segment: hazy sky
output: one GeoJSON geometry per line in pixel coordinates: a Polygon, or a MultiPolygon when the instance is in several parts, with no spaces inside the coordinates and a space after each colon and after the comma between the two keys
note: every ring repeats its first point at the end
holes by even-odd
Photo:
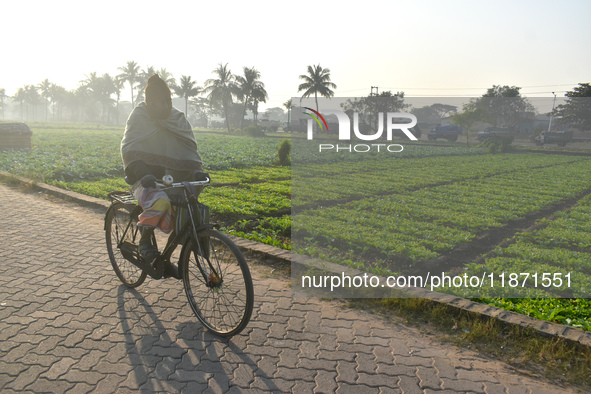
{"type": "MultiPolygon", "coordinates": [[[[10,95],[26,84],[37,84],[46,78],[69,89],[76,88],[89,72],[119,74],[118,68],[132,59],[144,67],[166,68],[176,78],[188,74],[202,86],[218,63],[227,63],[235,74],[241,74],[244,66],[257,68],[270,96],[269,103],[260,107],[279,106],[292,96],[298,96],[299,75],[305,73],[308,65],[317,64],[330,69],[336,96],[368,95],[372,85],[381,90],[404,91],[407,96],[479,96],[494,84],[521,86],[525,96],[550,96],[553,90],[560,96],[580,82],[591,82],[591,1],[451,1],[360,1],[356,3],[340,1],[289,2],[271,1],[143,1],[111,0],[93,1],[3,1],[0,15],[3,47],[0,65],[0,86],[10,95]]],[[[129,91],[123,91],[123,98],[129,100],[129,91]]]]}

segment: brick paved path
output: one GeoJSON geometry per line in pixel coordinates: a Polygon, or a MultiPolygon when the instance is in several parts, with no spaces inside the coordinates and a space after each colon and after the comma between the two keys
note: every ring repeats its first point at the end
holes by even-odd
{"type": "Polygon", "coordinates": [[[315,299],[292,299],[287,284],[279,280],[264,278],[254,271],[256,303],[252,321],[242,334],[229,340],[218,339],[203,329],[188,307],[180,282],[171,279],[156,281],[149,279],[136,292],[121,285],[112,270],[104,247],[103,218],[100,213],[68,203],[53,202],[34,194],[24,194],[0,184],[1,225],[0,230],[0,391],[60,392],[79,393],[93,391],[104,393],[137,391],[152,392],[285,392],[428,393],[432,392],[541,393],[569,392],[541,380],[517,374],[504,364],[423,336],[415,329],[381,321],[374,316],[315,299]]]}

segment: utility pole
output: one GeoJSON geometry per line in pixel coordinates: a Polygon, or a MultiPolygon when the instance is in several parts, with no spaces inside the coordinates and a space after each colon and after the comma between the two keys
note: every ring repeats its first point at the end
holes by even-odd
{"type": "Polygon", "coordinates": [[[370,97],[375,95],[376,96],[378,95],[378,87],[376,86],[371,86],[371,88],[370,97]],[[375,88],[375,94],[373,92],[375,88]]]}
{"type": "Polygon", "coordinates": [[[551,131],[553,116],[553,112],[555,108],[556,95],[555,92],[552,92],[552,93],[554,96],[552,110],[549,123],[548,129],[548,133],[552,132],[551,131]]]}

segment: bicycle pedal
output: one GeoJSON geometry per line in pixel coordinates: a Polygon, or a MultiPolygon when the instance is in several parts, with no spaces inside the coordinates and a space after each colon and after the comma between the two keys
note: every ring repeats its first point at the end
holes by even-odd
{"type": "Polygon", "coordinates": [[[138,252],[138,248],[137,245],[132,243],[128,241],[124,241],[121,245],[120,249],[121,253],[125,259],[132,261],[137,259],[138,252]]]}

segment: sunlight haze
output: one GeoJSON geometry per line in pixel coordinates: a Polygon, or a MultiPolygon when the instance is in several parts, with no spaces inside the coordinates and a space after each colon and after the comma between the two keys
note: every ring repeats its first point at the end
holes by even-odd
{"type": "MultiPolygon", "coordinates": [[[[332,1],[313,2],[248,2],[122,1],[21,1],[4,2],[2,16],[4,50],[0,67],[0,88],[5,88],[8,97],[25,84],[38,84],[45,79],[72,90],[90,73],[117,75],[128,60],[136,61],[142,67],[166,68],[178,80],[181,75],[189,75],[202,87],[219,63],[228,63],[233,74],[242,74],[243,66],[258,68],[270,98],[261,108],[280,106],[292,96],[298,96],[299,75],[306,74],[306,66],[318,64],[330,69],[332,81],[338,85],[334,96],[369,95],[371,85],[381,90],[404,91],[407,96],[481,96],[492,84],[521,86],[524,96],[551,96],[551,91],[561,96],[579,83],[591,81],[591,26],[588,22],[591,6],[589,1],[498,1],[494,2],[440,1],[396,2],[364,1],[356,4],[332,1]]],[[[122,92],[122,100],[129,100],[130,93],[128,88],[122,92]]]]}

